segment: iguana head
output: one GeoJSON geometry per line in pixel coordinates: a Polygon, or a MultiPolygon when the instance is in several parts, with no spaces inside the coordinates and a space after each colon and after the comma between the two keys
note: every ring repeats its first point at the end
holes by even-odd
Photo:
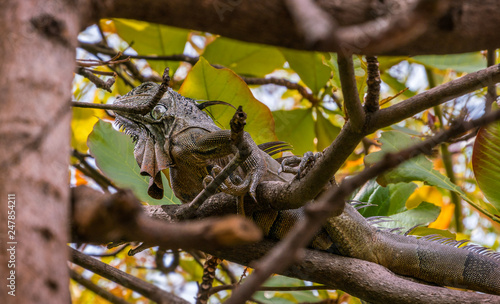
{"type": "MultiPolygon", "coordinates": [[[[148,193],[151,197],[159,199],[163,198],[163,187],[161,177],[161,171],[173,165],[170,155],[170,138],[186,129],[195,127],[211,131],[217,128],[208,115],[201,110],[202,106],[191,99],[186,98],[169,88],[151,112],[144,115],[115,111],[116,117],[115,124],[121,128],[135,140],[134,156],[140,167],[140,174],[150,176],[148,193]]],[[[148,103],[158,91],[160,85],[152,82],[146,82],[135,88],[123,96],[116,99],[113,104],[124,105],[139,105],[148,103]]]]}

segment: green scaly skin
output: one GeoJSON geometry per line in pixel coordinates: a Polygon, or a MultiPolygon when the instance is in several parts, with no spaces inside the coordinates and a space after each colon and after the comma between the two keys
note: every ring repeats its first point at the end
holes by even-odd
{"type": "MultiPolygon", "coordinates": [[[[172,188],[176,196],[184,203],[190,202],[203,188],[203,181],[214,169],[225,166],[236,152],[230,141],[230,131],[220,130],[210,118],[203,112],[195,101],[184,97],[169,88],[151,114],[142,115],[122,113],[117,113],[117,124],[123,127],[136,141],[135,156],[143,174],[150,176],[149,194],[154,197],[161,197],[163,189],[159,175],[161,171],[168,168],[172,188]]],[[[440,285],[463,288],[500,295],[500,257],[473,247],[458,248],[432,241],[394,234],[378,230],[374,227],[350,205],[346,204],[344,211],[340,216],[330,218],[324,228],[311,243],[311,247],[380,264],[398,274],[409,276],[440,285]]],[[[226,180],[223,191],[235,195],[241,195],[248,192],[253,193],[259,182],[269,180],[290,181],[295,175],[285,173],[277,174],[280,164],[258,148],[249,135],[245,133],[245,139],[252,147],[252,153],[240,169],[226,180]]],[[[304,217],[301,209],[280,211],[273,210],[257,212],[251,216],[269,238],[281,239],[296,221],[304,217]]],[[[145,83],[114,102],[118,104],[142,104],[152,98],[160,85],[152,83],[145,83]]]]}

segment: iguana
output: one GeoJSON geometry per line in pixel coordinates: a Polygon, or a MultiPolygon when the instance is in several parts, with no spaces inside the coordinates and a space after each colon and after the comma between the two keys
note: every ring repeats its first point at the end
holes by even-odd
{"type": "MultiPolygon", "coordinates": [[[[116,112],[116,123],[135,140],[135,157],[141,169],[141,174],[151,176],[148,192],[152,197],[158,198],[162,196],[163,190],[160,175],[161,170],[169,169],[171,187],[175,195],[184,203],[188,203],[203,189],[206,178],[229,162],[237,150],[231,143],[229,130],[221,130],[205,112],[201,110],[204,106],[191,99],[182,96],[169,88],[160,101],[150,113],[144,115],[116,112]]],[[[353,206],[347,203],[341,216],[332,217],[311,243],[311,247],[380,264],[398,274],[409,276],[440,285],[464,288],[500,295],[500,255],[480,247],[468,246],[457,247],[462,243],[457,242],[433,240],[429,237],[418,238],[395,234],[380,230],[371,225],[353,206]]],[[[287,172],[278,174],[282,165],[256,146],[249,134],[245,133],[244,139],[252,148],[251,154],[239,169],[230,176],[222,187],[223,191],[235,195],[250,194],[254,197],[256,187],[260,181],[277,180],[288,182],[296,176],[287,172]]],[[[252,213],[252,218],[263,230],[267,237],[281,239],[295,222],[303,216],[302,209],[280,211],[269,210],[252,213]]],[[[151,82],[146,82],[116,100],[114,104],[125,105],[139,105],[145,103],[155,95],[159,85],[151,82]]]]}

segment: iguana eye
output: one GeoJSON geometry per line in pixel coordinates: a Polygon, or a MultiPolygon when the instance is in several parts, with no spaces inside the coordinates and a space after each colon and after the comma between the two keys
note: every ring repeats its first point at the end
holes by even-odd
{"type": "Polygon", "coordinates": [[[151,117],[155,120],[160,120],[167,111],[166,107],[164,105],[158,104],[160,105],[156,105],[151,112],[151,117]]]}

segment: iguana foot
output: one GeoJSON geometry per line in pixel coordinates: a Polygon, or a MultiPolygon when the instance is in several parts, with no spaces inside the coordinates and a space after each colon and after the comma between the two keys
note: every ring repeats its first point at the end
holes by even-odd
{"type": "Polygon", "coordinates": [[[296,156],[292,156],[284,158],[278,171],[278,175],[282,172],[295,174],[300,181],[301,176],[305,174],[306,170],[312,164],[319,158],[322,156],[322,152],[315,153],[308,151],[302,157],[296,156]]]}
{"type": "MultiPolygon", "coordinates": [[[[243,196],[248,192],[253,199],[256,200],[255,190],[253,186],[253,175],[247,176],[243,181],[239,176],[235,175],[226,179],[219,187],[222,192],[237,196],[243,196]]],[[[203,181],[203,186],[205,187],[214,180],[214,179],[222,170],[221,166],[214,165],[211,171],[211,174],[206,176],[203,181]]]]}

